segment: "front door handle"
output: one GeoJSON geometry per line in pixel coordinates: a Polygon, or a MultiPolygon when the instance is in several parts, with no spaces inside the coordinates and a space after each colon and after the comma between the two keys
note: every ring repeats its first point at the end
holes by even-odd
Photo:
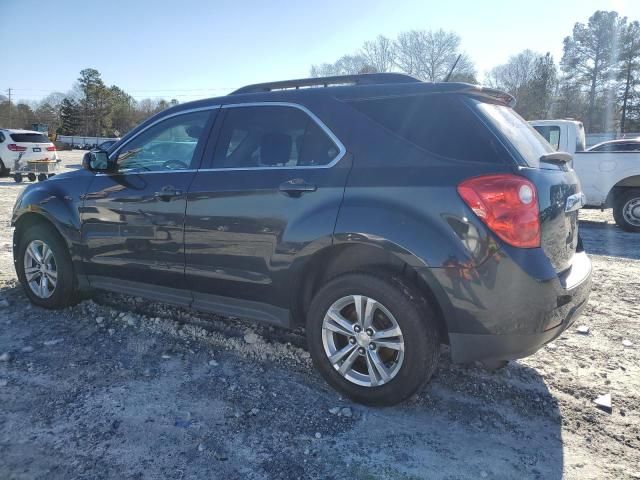
{"type": "Polygon", "coordinates": [[[177,189],[172,186],[163,186],[160,191],[154,193],[154,197],[162,201],[169,201],[174,198],[182,196],[182,191],[177,189]]]}
{"type": "Polygon", "coordinates": [[[295,178],[282,183],[279,187],[279,191],[290,196],[299,196],[304,193],[313,192],[317,190],[317,186],[313,184],[308,183],[300,178],[295,178]]]}

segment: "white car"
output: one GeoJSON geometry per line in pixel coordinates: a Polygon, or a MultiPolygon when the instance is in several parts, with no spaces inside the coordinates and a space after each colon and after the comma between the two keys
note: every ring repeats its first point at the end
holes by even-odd
{"type": "Polygon", "coordinates": [[[596,208],[613,208],[613,215],[617,224],[626,231],[640,232],[640,151],[615,151],[596,149],[585,150],[585,132],[581,122],[573,120],[545,120],[529,122],[556,150],[571,154],[573,158],[572,165],[580,180],[583,192],[586,196],[586,206],[596,208]]]}
{"type": "Polygon", "coordinates": [[[28,161],[57,161],[58,158],[55,146],[44,133],[35,131],[12,129],[0,129],[0,176],[8,176],[10,171],[20,171],[26,166],[28,161]]]}

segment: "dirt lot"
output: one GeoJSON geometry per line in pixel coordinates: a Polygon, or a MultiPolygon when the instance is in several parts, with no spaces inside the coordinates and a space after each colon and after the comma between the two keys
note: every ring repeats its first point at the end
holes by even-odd
{"type": "MultiPolygon", "coordinates": [[[[22,186],[0,179],[0,360],[0,479],[62,478],[253,479],[282,478],[441,478],[640,479],[640,235],[625,234],[614,225],[609,212],[582,212],[581,232],[594,263],[594,290],[583,318],[575,324],[591,327],[587,336],[571,330],[533,356],[493,373],[474,366],[452,366],[445,350],[433,381],[407,404],[383,409],[361,407],[337,396],[312,369],[302,334],[196,313],[128,297],[98,294],[74,307],[52,312],[29,306],[15,278],[11,254],[10,211],[22,186]],[[610,415],[594,407],[593,400],[606,392],[612,395],[613,410],[610,415]],[[256,343],[246,342],[246,333],[257,333],[256,343]]],[[[64,153],[67,166],[80,164],[80,152],[64,153]]]]}

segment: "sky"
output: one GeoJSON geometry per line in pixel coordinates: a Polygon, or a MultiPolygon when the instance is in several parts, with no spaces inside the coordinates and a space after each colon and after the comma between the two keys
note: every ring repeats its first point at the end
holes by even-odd
{"type": "Polygon", "coordinates": [[[454,31],[462,38],[462,48],[474,61],[481,80],[485,72],[526,48],[541,52],[551,52],[557,62],[562,56],[562,39],[570,34],[575,22],[585,22],[595,10],[615,10],[633,20],[640,20],[640,0],[457,0],[453,1],[407,0],[324,0],[320,1],[250,0],[55,0],[0,0],[0,43],[3,53],[0,65],[0,95],[11,87],[13,98],[36,101],[53,91],[65,92],[71,89],[81,70],[88,67],[98,69],[107,85],[117,85],[136,98],[177,98],[180,102],[222,95],[249,83],[307,77],[312,64],[333,62],[342,55],[355,52],[364,42],[380,34],[393,38],[401,31],[439,29],[454,31]]]}

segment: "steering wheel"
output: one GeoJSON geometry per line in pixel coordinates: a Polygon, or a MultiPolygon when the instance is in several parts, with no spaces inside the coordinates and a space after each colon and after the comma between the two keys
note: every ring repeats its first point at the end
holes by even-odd
{"type": "Polygon", "coordinates": [[[168,160],[163,163],[163,167],[173,170],[182,169],[188,169],[189,165],[186,163],[180,160],[174,159],[170,159],[172,160],[168,160]]]}

